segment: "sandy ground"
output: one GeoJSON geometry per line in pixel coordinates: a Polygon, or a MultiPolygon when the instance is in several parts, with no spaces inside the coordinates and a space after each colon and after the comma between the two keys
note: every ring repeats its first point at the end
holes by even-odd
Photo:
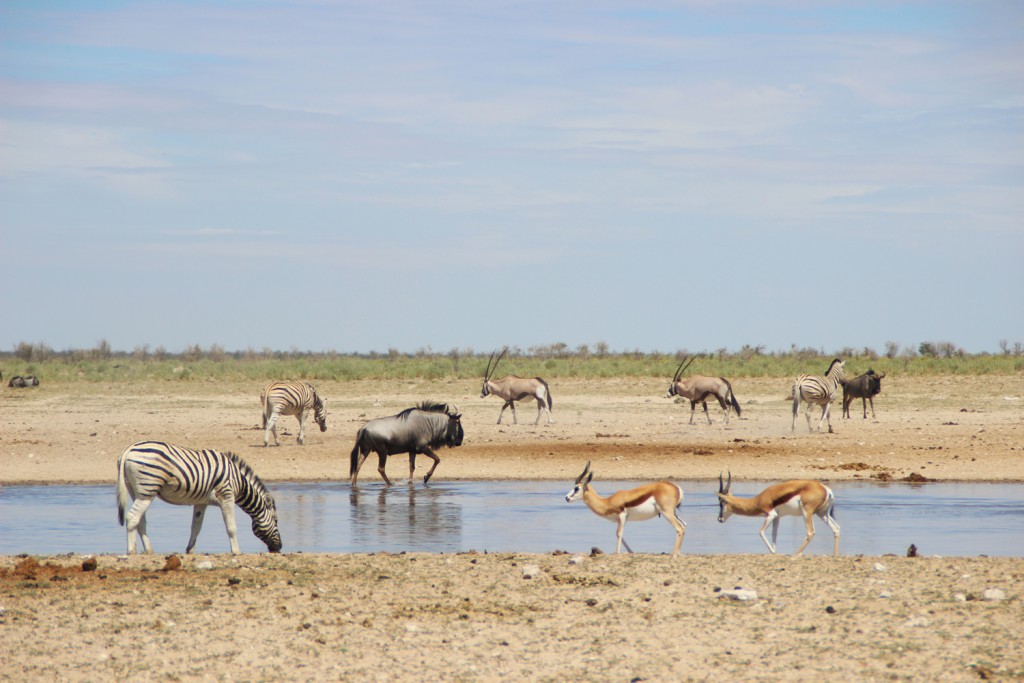
{"type": "MultiPolygon", "coordinates": [[[[726,676],[757,680],[1024,680],[1024,560],[1016,558],[772,557],[753,545],[750,555],[688,556],[681,556],[572,556],[560,554],[243,555],[97,557],[95,568],[83,557],[0,558],[0,680],[566,680],[625,681],[710,680],[726,676]],[[757,592],[754,600],[736,601],[722,595],[737,586],[757,592]]],[[[555,424],[534,426],[535,407],[522,406],[518,425],[496,425],[498,399],[481,399],[474,382],[319,382],[328,403],[328,432],[308,428],[306,446],[297,446],[295,419],[284,417],[281,447],[262,448],[256,385],[187,382],[92,384],[0,391],[0,483],[113,482],[119,451],[134,441],[149,438],[237,452],[266,480],[345,480],[355,431],[369,418],[394,413],[426,397],[454,402],[462,409],[467,441],[459,450],[443,450],[435,479],[573,479],[590,459],[597,479],[712,478],[728,468],[735,479],[854,478],[1024,481],[1024,378],[1004,377],[885,378],[874,418],[862,419],[859,402],[847,421],[834,406],[834,434],[809,433],[802,414],[792,434],[787,382],[741,379],[733,383],[744,413],[726,424],[713,406],[711,425],[700,415],[689,425],[689,408],[664,398],[666,379],[560,380],[552,383],[555,424]]],[[[389,463],[388,475],[401,482],[409,472],[403,455],[389,463]]],[[[377,478],[372,456],[360,479],[377,478]]],[[[429,461],[419,458],[417,478],[429,461]]]]}

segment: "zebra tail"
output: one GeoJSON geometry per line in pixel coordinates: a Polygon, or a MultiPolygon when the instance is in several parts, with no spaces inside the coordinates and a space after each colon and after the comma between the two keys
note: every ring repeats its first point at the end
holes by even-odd
{"type": "Polygon", "coordinates": [[[350,455],[350,478],[356,475],[359,463],[358,463],[363,435],[363,429],[360,429],[357,434],[355,444],[350,455]]]}
{"type": "Polygon", "coordinates": [[[125,512],[130,503],[129,495],[125,481],[125,469],[126,455],[131,450],[131,446],[121,454],[118,463],[118,472],[116,488],[116,492],[118,512],[118,521],[120,526],[124,526],[125,522],[125,512]]]}
{"type": "Polygon", "coordinates": [[[552,410],[553,406],[553,401],[548,383],[540,377],[536,378],[544,385],[547,403],[548,411],[552,410]]]}
{"type": "Polygon", "coordinates": [[[737,417],[741,417],[741,408],[734,394],[733,389],[730,382],[724,378],[720,378],[725,382],[729,392],[729,396],[732,406],[736,412],[737,417]]]}

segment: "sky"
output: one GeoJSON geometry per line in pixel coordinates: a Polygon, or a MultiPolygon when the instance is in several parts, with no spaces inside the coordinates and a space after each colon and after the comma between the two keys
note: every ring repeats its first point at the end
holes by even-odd
{"type": "Polygon", "coordinates": [[[2,0],[0,18],[0,351],[27,341],[59,350],[95,348],[102,340],[115,350],[207,348],[354,352],[521,348],[559,343],[648,351],[818,348],[826,352],[943,341],[977,354],[1024,339],[1024,2],[973,0],[738,0],[396,1],[245,0],[164,2],[2,0]]]}

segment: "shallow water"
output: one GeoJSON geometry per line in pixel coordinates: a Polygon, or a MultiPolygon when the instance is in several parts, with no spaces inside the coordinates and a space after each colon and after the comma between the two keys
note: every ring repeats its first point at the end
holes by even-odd
{"type": "MultiPolygon", "coordinates": [[[[389,489],[378,483],[362,483],[354,490],[347,483],[297,482],[268,484],[276,498],[285,552],[455,552],[464,550],[587,553],[595,546],[612,553],[615,546],[615,525],[593,515],[581,501],[565,503],[568,482],[437,482],[428,486],[399,484],[389,489]]],[[[925,555],[968,556],[1024,556],[1024,485],[974,483],[884,484],[842,482],[830,484],[837,497],[836,517],[842,529],[842,554],[904,554],[912,542],[925,555]]],[[[113,485],[50,485],[0,487],[0,554],[125,553],[125,530],[118,526],[113,485]]],[[[717,522],[716,482],[680,481],[686,495],[679,516],[688,524],[682,552],[696,554],[768,552],[757,534],[760,520],[734,516],[723,525],[717,522]]],[[[147,514],[150,538],[157,553],[183,552],[189,536],[191,508],[170,505],[157,500],[147,514]]],[[[625,538],[635,552],[671,552],[675,533],[664,519],[626,525],[625,538]]],[[[210,509],[195,552],[221,553],[230,549],[220,513],[210,509]]],[[[778,536],[779,553],[793,553],[805,537],[801,519],[784,517],[778,536]]],[[[248,516],[236,509],[240,546],[244,552],[265,552],[265,546],[252,535],[248,516]]],[[[831,554],[833,534],[817,517],[816,535],[806,551],[811,554],[831,554]]],[[[600,494],[637,486],[637,482],[596,482],[600,494]]],[[[766,482],[735,483],[735,495],[754,495],[766,482]]]]}

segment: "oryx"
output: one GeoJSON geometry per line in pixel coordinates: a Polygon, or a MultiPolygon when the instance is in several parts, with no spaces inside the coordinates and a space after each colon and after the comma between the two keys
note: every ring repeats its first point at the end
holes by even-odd
{"type": "Polygon", "coordinates": [[[724,412],[725,422],[728,423],[730,405],[735,409],[737,416],[741,416],[741,408],[734,395],[730,382],[724,378],[699,375],[692,375],[685,379],[681,378],[682,374],[696,358],[691,359],[687,355],[677,368],[665,397],[679,396],[691,401],[691,414],[689,424],[693,424],[696,403],[701,403],[709,424],[712,422],[707,407],[706,400],[710,395],[717,399],[724,412]]]}
{"type": "Polygon", "coordinates": [[[507,348],[502,351],[495,362],[493,351],[490,357],[483,380],[481,398],[494,394],[505,401],[496,424],[500,424],[506,408],[511,407],[514,424],[517,424],[515,401],[537,400],[538,406],[538,412],[534,425],[538,424],[542,413],[546,411],[548,415],[548,424],[553,423],[551,412],[553,403],[548,384],[545,380],[539,377],[529,378],[522,378],[511,374],[499,380],[490,379],[498,364],[507,352],[507,348]]]}

